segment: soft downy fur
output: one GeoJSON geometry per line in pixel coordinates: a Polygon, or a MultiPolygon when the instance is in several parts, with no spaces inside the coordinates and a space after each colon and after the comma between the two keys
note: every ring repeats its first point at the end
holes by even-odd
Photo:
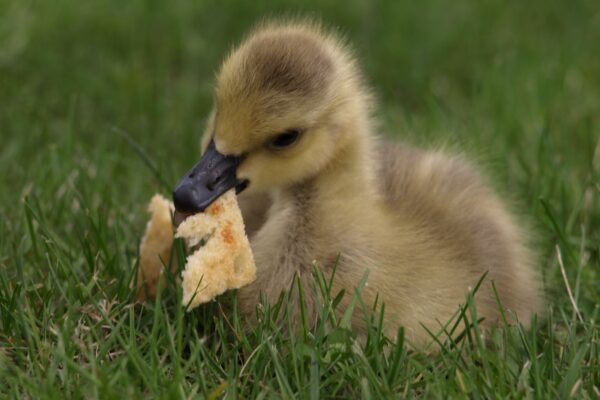
{"type": "MultiPolygon", "coordinates": [[[[203,140],[204,147],[213,138],[220,153],[246,156],[237,173],[238,177],[250,181],[248,189],[239,196],[257,267],[257,281],[237,292],[241,311],[252,318],[261,292],[269,302],[275,302],[298,273],[306,289],[310,286],[311,270],[316,262],[327,276],[338,261],[333,293],[345,288],[347,294],[341,305],[342,311],[367,270],[368,280],[361,294],[365,304],[372,305],[376,298],[386,306],[385,333],[394,335],[399,325],[404,325],[407,339],[416,347],[424,348],[432,339],[422,325],[437,333],[465,301],[466,295],[486,272],[486,278],[475,297],[479,317],[484,318],[483,326],[489,327],[500,322],[500,311],[492,286],[493,281],[510,322],[518,319],[527,325],[531,315],[541,308],[540,280],[533,267],[534,257],[526,245],[526,232],[515,221],[502,202],[484,183],[479,175],[463,157],[448,155],[440,151],[424,151],[386,142],[376,136],[371,117],[372,98],[346,44],[314,22],[282,21],[262,23],[226,59],[216,77],[215,103],[203,140]],[[276,136],[291,129],[301,130],[300,139],[288,148],[276,149],[270,145],[276,136]]],[[[352,321],[353,328],[363,334],[366,328],[364,313],[355,312],[352,321]]],[[[314,319],[316,308],[314,296],[306,296],[309,317],[314,319]]]]}

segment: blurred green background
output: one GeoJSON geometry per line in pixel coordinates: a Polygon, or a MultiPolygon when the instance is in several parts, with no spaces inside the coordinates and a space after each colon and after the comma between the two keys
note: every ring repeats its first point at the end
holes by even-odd
{"type": "MultiPolygon", "coordinates": [[[[383,133],[422,147],[445,145],[469,154],[482,165],[499,191],[514,202],[525,222],[535,226],[535,240],[542,257],[540,264],[552,307],[567,314],[572,312],[554,251],[558,243],[564,254],[566,271],[584,316],[597,315],[600,297],[600,3],[596,0],[555,0],[505,1],[500,0],[416,1],[381,0],[323,1],[112,0],[84,1],[0,0],[0,272],[4,281],[22,287],[21,300],[36,310],[36,299],[41,299],[48,319],[58,318],[64,310],[55,300],[58,292],[77,305],[86,301],[75,293],[124,301],[129,294],[128,285],[146,215],[143,207],[154,192],[169,193],[120,132],[126,132],[142,149],[170,185],[198,159],[198,141],[211,104],[214,73],[231,48],[257,21],[270,16],[297,16],[317,18],[349,39],[379,101],[377,116],[383,133]],[[79,281],[84,288],[91,279],[101,281],[105,291],[92,287],[77,293],[79,281]],[[49,267],[53,261],[65,265],[56,271],[49,267]]],[[[16,323],[5,316],[15,311],[7,283],[0,305],[0,342],[21,335],[16,323]]]]}
{"type": "Polygon", "coordinates": [[[266,16],[297,15],[319,18],[349,38],[379,99],[384,130],[427,144],[438,138],[483,150],[485,157],[498,158],[503,162],[532,163],[541,142],[557,154],[548,161],[580,163],[582,156],[590,160],[598,137],[600,61],[596,50],[600,31],[600,7],[596,1],[459,1],[452,4],[442,1],[294,1],[90,1],[2,1],[0,11],[0,115],[3,146],[2,167],[7,169],[2,185],[14,189],[3,194],[10,197],[35,176],[35,163],[51,164],[52,147],[70,146],[72,168],[84,163],[113,178],[112,191],[134,190],[123,201],[137,195],[143,184],[131,183],[131,174],[143,178],[142,173],[122,168],[131,153],[112,132],[113,125],[127,131],[175,177],[198,156],[192,143],[197,140],[210,105],[213,75],[223,57],[253,24],[266,16]],[[512,153],[506,161],[506,149],[512,153]]]}

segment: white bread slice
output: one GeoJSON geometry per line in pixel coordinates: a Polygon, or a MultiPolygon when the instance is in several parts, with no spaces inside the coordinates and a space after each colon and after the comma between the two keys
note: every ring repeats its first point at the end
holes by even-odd
{"type": "MultiPolygon", "coordinates": [[[[151,214],[151,218],[146,227],[145,233],[140,244],[139,255],[139,264],[137,282],[137,297],[138,301],[144,301],[149,298],[154,298],[156,294],[159,279],[165,284],[165,279],[160,279],[163,272],[163,265],[167,265],[171,258],[171,250],[173,239],[173,232],[171,216],[173,212],[174,208],[172,203],[159,194],[155,194],[151,200],[147,209],[151,214]]],[[[172,271],[177,266],[173,259],[171,266],[172,271]]]]}
{"type": "Polygon", "coordinates": [[[183,303],[189,311],[201,304],[209,301],[229,289],[239,288],[252,282],[256,279],[256,268],[248,239],[246,235],[243,219],[236,199],[235,190],[232,189],[221,196],[203,212],[189,217],[178,227],[176,237],[183,237],[190,250],[205,239],[206,243],[187,258],[185,269],[182,273],[183,303]]]}

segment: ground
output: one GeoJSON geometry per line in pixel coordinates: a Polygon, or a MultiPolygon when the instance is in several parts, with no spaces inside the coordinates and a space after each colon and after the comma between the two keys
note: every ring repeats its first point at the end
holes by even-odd
{"type": "MultiPolygon", "coordinates": [[[[330,1],[149,1],[0,0],[0,398],[105,398],[122,397],[215,398],[219,397],[380,398],[401,396],[491,398],[600,398],[600,57],[600,8],[595,0],[564,1],[430,0],[419,2],[389,0],[336,2],[330,1]],[[180,175],[197,160],[199,136],[210,105],[213,75],[232,44],[261,17],[280,14],[317,16],[350,39],[378,98],[378,113],[382,133],[425,148],[443,145],[465,152],[482,165],[498,192],[510,199],[523,224],[531,224],[547,296],[548,315],[527,331],[518,326],[494,333],[485,345],[473,326],[457,344],[441,338],[443,350],[435,356],[415,353],[398,337],[382,338],[375,315],[368,343],[356,344],[346,319],[335,320],[330,311],[337,298],[322,281],[325,304],[317,328],[291,335],[271,321],[286,308],[260,308],[262,324],[248,332],[238,315],[222,312],[234,295],[189,314],[183,312],[172,284],[155,304],[134,307],[130,281],[135,274],[138,241],[146,221],[145,204],[156,191],[167,194],[180,175]]],[[[461,318],[476,322],[472,307],[464,307],[461,318]]]]}

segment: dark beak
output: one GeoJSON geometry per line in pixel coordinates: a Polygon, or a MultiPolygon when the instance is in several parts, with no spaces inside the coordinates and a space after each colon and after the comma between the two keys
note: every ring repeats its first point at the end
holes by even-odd
{"type": "Polygon", "coordinates": [[[173,199],[176,210],[180,213],[185,214],[193,214],[203,211],[221,195],[230,189],[235,187],[238,193],[242,191],[247,185],[247,181],[239,181],[236,177],[236,170],[242,159],[240,156],[226,156],[218,152],[216,148],[213,139],[198,163],[189,171],[183,176],[176,186],[173,192],[173,199]]]}

